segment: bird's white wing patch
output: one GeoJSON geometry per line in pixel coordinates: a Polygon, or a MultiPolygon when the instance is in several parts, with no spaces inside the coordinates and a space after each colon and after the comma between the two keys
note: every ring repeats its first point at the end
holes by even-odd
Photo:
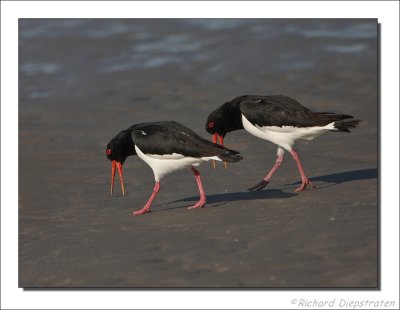
{"type": "Polygon", "coordinates": [[[213,157],[202,157],[201,159],[205,161],[214,160],[221,161],[221,160],[220,158],[216,156],[211,156],[213,157]]]}
{"type": "Polygon", "coordinates": [[[164,155],[156,154],[146,154],[146,156],[147,156],[154,159],[183,159],[185,156],[181,154],[175,153],[171,153],[173,154],[162,154],[164,155]]]}

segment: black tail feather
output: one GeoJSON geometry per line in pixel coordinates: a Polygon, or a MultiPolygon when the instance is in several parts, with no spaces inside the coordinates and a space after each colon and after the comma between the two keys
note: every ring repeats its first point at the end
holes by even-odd
{"type": "Polygon", "coordinates": [[[353,116],[350,115],[340,114],[329,112],[315,112],[314,111],[313,116],[316,122],[319,126],[324,126],[328,124],[333,122],[334,124],[335,130],[331,130],[333,131],[350,132],[350,128],[351,129],[355,128],[358,125],[361,120],[353,119],[353,116]]]}
{"type": "Polygon", "coordinates": [[[239,161],[243,159],[243,157],[239,155],[237,155],[237,152],[233,151],[234,152],[227,151],[227,152],[223,154],[219,154],[218,157],[222,160],[226,162],[234,163],[239,161]]]}
{"type": "Polygon", "coordinates": [[[351,120],[344,120],[338,121],[334,123],[334,127],[338,130],[333,130],[335,131],[348,132],[350,132],[350,129],[356,128],[356,127],[359,123],[362,120],[353,119],[351,120]]]}
{"type": "Polygon", "coordinates": [[[317,117],[329,119],[345,119],[354,118],[354,117],[350,115],[342,114],[331,112],[313,112],[313,115],[317,117]]]}

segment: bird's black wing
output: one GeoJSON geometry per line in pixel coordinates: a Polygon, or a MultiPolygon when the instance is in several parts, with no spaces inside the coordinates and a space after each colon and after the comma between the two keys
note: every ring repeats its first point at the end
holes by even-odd
{"type": "Polygon", "coordinates": [[[317,125],[313,116],[313,112],[308,109],[295,100],[285,96],[279,95],[275,96],[256,96],[243,100],[240,104],[240,110],[248,120],[253,124],[261,126],[284,126],[307,127],[313,126],[317,125]]]}
{"type": "Polygon", "coordinates": [[[147,125],[156,125],[164,127],[167,127],[173,130],[176,130],[181,131],[193,136],[197,136],[201,138],[199,135],[187,127],[175,121],[156,121],[158,122],[144,123],[136,124],[126,129],[132,131],[147,125]]]}
{"type": "Polygon", "coordinates": [[[138,124],[132,132],[132,139],[139,149],[146,154],[154,154],[163,155],[177,153],[185,156],[198,158],[205,157],[217,156],[227,161],[237,161],[241,159],[241,157],[237,155],[239,152],[227,149],[221,146],[204,139],[186,127],[173,121],[172,126],[170,122],[156,122],[158,123],[142,124],[144,125],[138,124]]]}

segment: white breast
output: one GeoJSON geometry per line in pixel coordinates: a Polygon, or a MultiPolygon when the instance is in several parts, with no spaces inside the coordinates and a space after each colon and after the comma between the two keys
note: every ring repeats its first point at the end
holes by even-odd
{"type": "Polygon", "coordinates": [[[138,156],[144,161],[152,168],[156,181],[158,181],[167,174],[176,170],[182,169],[188,166],[197,166],[204,161],[207,161],[211,159],[221,161],[217,156],[209,157],[196,158],[192,157],[186,157],[180,154],[175,154],[177,153],[163,155],[153,154],[144,154],[135,144],[135,149],[138,156]]]}
{"type": "Polygon", "coordinates": [[[320,135],[335,128],[333,122],[325,126],[315,127],[305,127],[283,126],[282,127],[276,126],[260,126],[251,124],[242,113],[242,122],[244,129],[253,135],[262,139],[270,141],[276,144],[289,151],[291,150],[293,145],[296,140],[302,139],[311,140],[320,135]]]}

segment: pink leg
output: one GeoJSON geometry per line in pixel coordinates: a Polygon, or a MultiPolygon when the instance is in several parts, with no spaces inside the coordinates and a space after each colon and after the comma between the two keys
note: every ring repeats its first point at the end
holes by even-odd
{"type": "Polygon", "coordinates": [[[302,182],[301,186],[295,190],[297,192],[302,191],[307,187],[305,186],[310,185],[315,188],[316,186],[309,180],[305,174],[299,158],[297,153],[292,149],[290,152],[296,162],[297,166],[301,176],[302,182]]]}
{"type": "Polygon", "coordinates": [[[283,149],[279,147],[277,153],[277,157],[276,161],[274,165],[267,175],[265,176],[263,180],[254,186],[248,189],[250,191],[258,191],[266,187],[269,182],[269,181],[275,172],[280,166],[283,162],[283,157],[284,151],[283,149]]]}
{"type": "Polygon", "coordinates": [[[203,207],[206,203],[206,198],[202,184],[199,171],[197,170],[192,166],[191,169],[194,174],[199,190],[200,194],[200,200],[194,205],[190,207],[188,207],[188,209],[192,209],[199,208],[203,207]]]}
{"type": "Polygon", "coordinates": [[[156,181],[153,191],[153,192],[150,197],[148,201],[145,206],[141,209],[137,211],[133,212],[132,211],[132,215],[139,215],[150,212],[150,208],[152,203],[156,196],[160,188],[160,182],[158,181],[156,181]]]}

